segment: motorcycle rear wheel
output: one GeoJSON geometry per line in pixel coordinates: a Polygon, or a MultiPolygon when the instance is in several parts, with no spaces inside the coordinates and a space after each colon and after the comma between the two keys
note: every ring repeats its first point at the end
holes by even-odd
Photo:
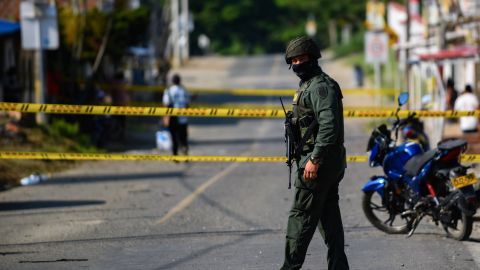
{"type": "Polygon", "coordinates": [[[473,217],[468,215],[467,215],[456,206],[451,206],[455,208],[452,209],[453,213],[452,221],[447,224],[443,222],[442,223],[444,229],[447,234],[447,237],[460,241],[467,240],[470,236],[472,232],[473,224],[473,217]]]}
{"type": "Polygon", "coordinates": [[[406,219],[401,217],[399,213],[391,213],[383,203],[380,195],[376,192],[372,191],[367,191],[369,192],[364,192],[362,200],[362,207],[365,215],[372,225],[378,229],[386,233],[391,234],[406,234],[410,230],[411,224],[411,220],[406,219]],[[391,216],[395,217],[393,221],[388,220],[391,216]],[[397,219],[401,219],[396,222],[394,221],[397,219]]]}

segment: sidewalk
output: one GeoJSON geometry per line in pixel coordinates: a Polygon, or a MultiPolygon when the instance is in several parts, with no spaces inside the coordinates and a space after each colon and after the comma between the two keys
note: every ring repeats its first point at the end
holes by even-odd
{"type": "MultiPolygon", "coordinates": [[[[475,133],[467,135],[463,135],[460,128],[458,121],[454,123],[450,123],[446,121],[443,133],[443,139],[452,138],[461,138],[465,139],[468,143],[468,148],[466,152],[466,153],[471,154],[480,154],[480,133],[475,133]]],[[[479,170],[478,168],[479,172],[480,174],[480,168],[479,170]]]]}

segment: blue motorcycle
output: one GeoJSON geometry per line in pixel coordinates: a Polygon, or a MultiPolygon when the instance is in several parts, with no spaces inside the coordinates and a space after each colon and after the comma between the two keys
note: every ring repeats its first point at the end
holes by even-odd
{"type": "Polygon", "coordinates": [[[467,142],[460,139],[445,140],[439,143],[436,148],[431,150],[425,149],[419,141],[405,141],[397,144],[398,132],[407,119],[401,119],[397,116],[401,106],[408,102],[408,93],[402,93],[398,99],[398,108],[396,112],[396,119],[390,131],[384,123],[373,130],[366,149],[370,152],[368,164],[372,167],[382,166],[385,175],[371,177],[370,181],[365,184],[362,190],[364,192],[362,202],[363,211],[371,224],[380,230],[390,234],[403,234],[408,233],[408,238],[412,235],[424,216],[430,216],[437,225],[441,225],[449,237],[459,240],[467,240],[472,232],[473,216],[476,212],[478,197],[472,185],[478,182],[474,173],[466,173],[472,166],[465,166],[460,163],[460,155],[467,149],[467,142]]]}

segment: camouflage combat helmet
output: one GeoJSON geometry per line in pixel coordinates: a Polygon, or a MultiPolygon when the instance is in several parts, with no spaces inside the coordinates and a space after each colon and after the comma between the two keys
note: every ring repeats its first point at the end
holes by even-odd
{"type": "Polygon", "coordinates": [[[310,38],[305,36],[301,36],[294,39],[289,42],[286,49],[285,58],[287,64],[291,64],[291,60],[292,58],[300,55],[307,54],[314,58],[315,59],[321,58],[321,55],[320,50],[317,44],[310,38]]]}

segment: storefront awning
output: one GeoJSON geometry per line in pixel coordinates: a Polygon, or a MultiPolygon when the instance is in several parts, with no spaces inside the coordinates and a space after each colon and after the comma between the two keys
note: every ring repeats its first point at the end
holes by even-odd
{"type": "Polygon", "coordinates": [[[14,33],[20,31],[20,24],[18,23],[8,21],[4,20],[0,20],[0,36],[9,34],[14,33]]]}
{"type": "Polygon", "coordinates": [[[449,49],[443,50],[433,53],[420,54],[419,56],[420,60],[441,60],[459,58],[464,58],[473,57],[479,54],[480,54],[480,47],[456,47],[449,49]]]}

